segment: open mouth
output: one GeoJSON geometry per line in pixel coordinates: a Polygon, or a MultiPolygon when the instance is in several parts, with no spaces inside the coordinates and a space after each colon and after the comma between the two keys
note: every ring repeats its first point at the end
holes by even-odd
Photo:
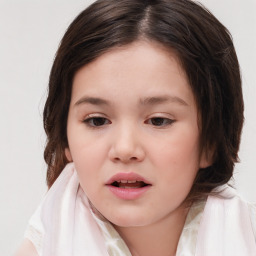
{"type": "Polygon", "coordinates": [[[118,180],[120,181],[115,181],[111,183],[111,187],[112,186],[120,188],[128,189],[131,188],[135,189],[136,188],[141,188],[147,186],[148,186],[150,185],[142,181],[132,180],[118,180]]]}
{"type": "Polygon", "coordinates": [[[135,173],[129,172],[131,173],[118,173],[111,178],[106,184],[111,192],[117,197],[120,199],[125,200],[135,200],[142,197],[151,188],[152,184],[143,177],[135,173]]]}

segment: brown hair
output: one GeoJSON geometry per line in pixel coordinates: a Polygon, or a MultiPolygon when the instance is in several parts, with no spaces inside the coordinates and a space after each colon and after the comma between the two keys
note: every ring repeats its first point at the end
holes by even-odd
{"type": "Polygon", "coordinates": [[[44,154],[45,160],[48,165],[47,178],[47,183],[50,188],[68,161],[65,156],[64,150],[68,145],[66,132],[68,111],[69,107],[74,74],[82,67],[113,48],[129,44],[137,40],[144,39],[155,41],[176,52],[186,73],[196,101],[200,117],[201,147],[213,160],[212,166],[199,170],[189,197],[197,198],[210,192],[214,188],[228,182],[233,174],[234,163],[238,161],[238,152],[243,121],[243,103],[239,65],[231,37],[228,31],[206,8],[189,0],[99,0],[86,9],[71,23],[62,40],[56,55],[51,72],[49,82],[49,92],[44,111],[44,128],[47,135],[47,143],[44,154]]]}

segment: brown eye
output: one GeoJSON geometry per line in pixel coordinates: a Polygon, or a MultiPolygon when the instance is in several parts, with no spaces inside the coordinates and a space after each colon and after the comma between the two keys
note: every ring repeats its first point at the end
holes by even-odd
{"type": "Polygon", "coordinates": [[[152,125],[155,126],[159,127],[169,125],[173,123],[174,121],[174,120],[166,118],[158,117],[153,117],[155,118],[150,118],[147,122],[147,123],[152,125]]]}
{"type": "Polygon", "coordinates": [[[111,122],[107,119],[102,117],[93,117],[89,118],[83,121],[85,123],[89,126],[94,127],[98,127],[106,125],[110,123],[111,122]]]}

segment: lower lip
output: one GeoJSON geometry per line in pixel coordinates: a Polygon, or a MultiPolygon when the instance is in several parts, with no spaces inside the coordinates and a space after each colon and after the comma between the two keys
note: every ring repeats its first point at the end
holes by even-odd
{"type": "Polygon", "coordinates": [[[142,196],[145,192],[149,190],[151,186],[149,185],[139,188],[121,188],[109,185],[108,186],[109,190],[116,196],[121,199],[128,200],[133,200],[138,198],[142,196]]]}

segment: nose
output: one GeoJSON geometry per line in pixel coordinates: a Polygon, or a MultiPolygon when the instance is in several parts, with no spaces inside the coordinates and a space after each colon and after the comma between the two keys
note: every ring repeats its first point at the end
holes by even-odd
{"type": "Polygon", "coordinates": [[[140,162],[144,160],[145,156],[145,152],[142,144],[142,138],[136,130],[130,127],[123,125],[126,127],[119,127],[115,133],[112,140],[111,145],[111,147],[109,151],[109,157],[112,161],[117,162],[129,163],[132,162],[140,162]]]}

